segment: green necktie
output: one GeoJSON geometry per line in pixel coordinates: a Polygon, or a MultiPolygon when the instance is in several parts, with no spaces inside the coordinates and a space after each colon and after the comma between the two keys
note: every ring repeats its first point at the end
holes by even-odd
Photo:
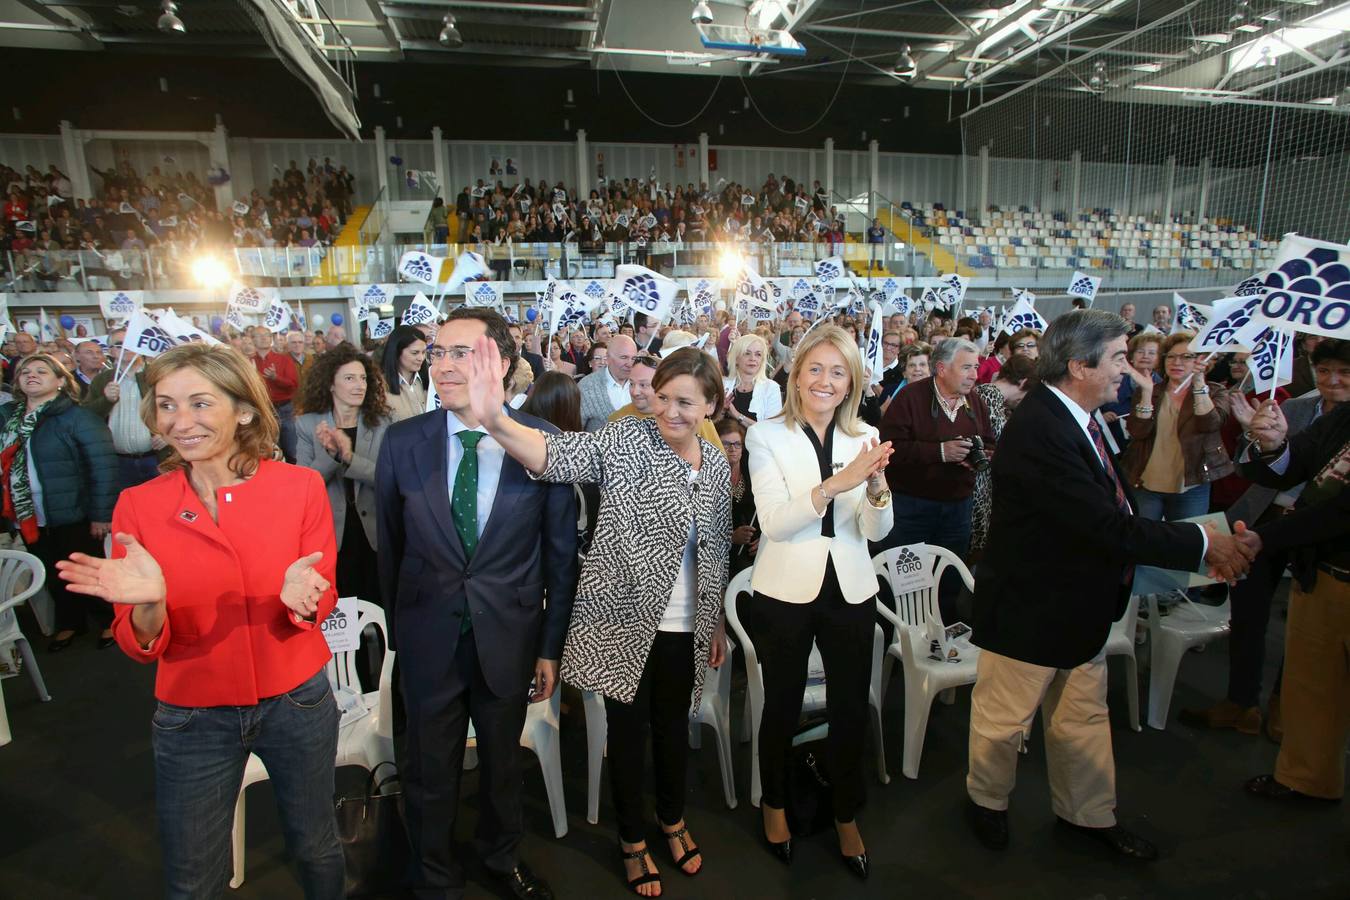
{"type": "MultiPolygon", "coordinates": [[[[467,559],[472,560],[478,542],[477,513],[478,466],[477,444],[485,435],[480,432],[463,430],[457,433],[464,451],[457,469],[451,501],[451,513],[453,522],[460,539],[467,559]]],[[[462,633],[471,629],[471,611],[466,607],[461,627],[462,633]]]]}

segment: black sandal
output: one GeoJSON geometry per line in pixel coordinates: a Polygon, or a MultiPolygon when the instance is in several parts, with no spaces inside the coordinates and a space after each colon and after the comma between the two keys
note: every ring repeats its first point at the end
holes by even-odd
{"type": "Polygon", "coordinates": [[[638,890],[639,887],[650,883],[661,884],[661,878],[659,873],[653,872],[646,863],[646,857],[650,852],[645,843],[642,848],[631,852],[623,850],[622,841],[619,846],[622,861],[637,860],[641,866],[642,874],[633,879],[627,881],[628,887],[636,894],[643,897],[638,890]]]}
{"type": "Polygon", "coordinates": [[[693,877],[701,873],[701,868],[692,872],[685,870],[683,865],[701,856],[701,850],[697,847],[691,848],[686,838],[688,831],[687,825],[672,832],[666,830],[666,826],[658,821],[664,836],[667,840],[677,840],[684,852],[681,857],[675,860],[675,864],[686,877],[693,877]]]}

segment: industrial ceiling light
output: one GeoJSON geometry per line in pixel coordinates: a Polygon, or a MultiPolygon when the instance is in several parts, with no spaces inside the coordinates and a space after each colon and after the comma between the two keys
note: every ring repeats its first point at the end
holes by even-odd
{"type": "Polygon", "coordinates": [[[1106,67],[1104,61],[1099,61],[1094,63],[1093,72],[1088,81],[1088,87],[1095,89],[1099,89],[1103,87],[1105,83],[1105,71],[1106,67]]]}
{"type": "Polygon", "coordinates": [[[894,75],[903,80],[913,80],[917,75],[917,64],[912,54],[910,44],[904,44],[901,53],[892,70],[894,75]]]}
{"type": "Polygon", "coordinates": [[[157,22],[157,27],[161,32],[182,34],[186,31],[184,23],[176,14],[178,7],[172,0],[163,0],[161,5],[162,13],[157,22]]]}
{"type": "Polygon", "coordinates": [[[1228,21],[1229,26],[1235,28],[1244,24],[1247,20],[1249,0],[1235,0],[1235,7],[1233,12],[1228,21]]]}
{"type": "Polygon", "coordinates": [[[704,0],[699,0],[694,5],[691,15],[691,23],[697,25],[710,25],[714,21],[712,12],[708,3],[704,0]]]}
{"type": "Polygon", "coordinates": [[[446,14],[443,19],[443,26],[438,39],[442,46],[452,49],[461,47],[464,43],[463,38],[456,26],[456,20],[453,14],[446,14]]]}

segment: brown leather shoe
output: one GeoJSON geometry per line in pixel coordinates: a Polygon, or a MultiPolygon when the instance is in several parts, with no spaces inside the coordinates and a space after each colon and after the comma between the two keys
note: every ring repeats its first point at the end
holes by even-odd
{"type": "Polygon", "coordinates": [[[1211,707],[1203,709],[1185,709],[1179,712],[1178,720],[1190,726],[1214,729],[1234,729],[1243,734],[1256,735],[1260,733],[1262,719],[1259,707],[1244,708],[1226,699],[1211,707]]]}

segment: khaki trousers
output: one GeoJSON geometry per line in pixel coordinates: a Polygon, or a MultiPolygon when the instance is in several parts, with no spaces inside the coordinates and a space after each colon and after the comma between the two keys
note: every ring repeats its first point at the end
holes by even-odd
{"type": "Polygon", "coordinates": [[[1275,771],[1277,782],[1314,797],[1338,799],[1344,794],[1346,737],[1350,731],[1350,585],[1319,570],[1313,590],[1306,594],[1295,584],[1291,589],[1286,638],[1286,661],[1280,696],[1284,733],[1275,771]]]}
{"type": "Polygon", "coordinates": [[[980,655],[972,697],[967,787],[970,798],[978,805],[995,810],[1006,810],[1015,782],[1018,755],[1038,708],[1043,708],[1043,727],[1053,812],[1075,825],[1098,828],[1115,825],[1115,775],[1107,703],[1107,669],[1104,654],[1073,669],[1046,668],[983,650],[980,655]]]}

